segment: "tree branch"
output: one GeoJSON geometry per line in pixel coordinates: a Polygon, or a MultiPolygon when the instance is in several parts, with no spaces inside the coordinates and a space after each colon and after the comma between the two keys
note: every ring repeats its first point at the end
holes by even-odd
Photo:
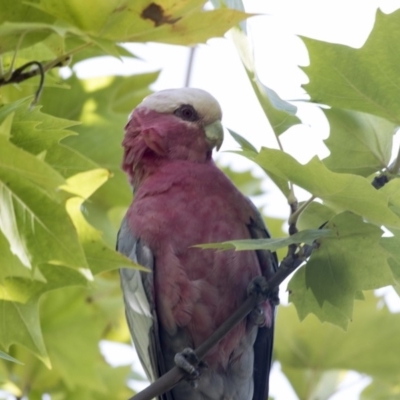
{"type": "MultiPolygon", "coordinates": [[[[255,294],[251,292],[249,296],[239,308],[200,346],[194,351],[199,360],[203,359],[212,348],[241,321],[261,302],[266,300],[271,293],[297,268],[299,267],[306,258],[310,256],[312,249],[316,246],[305,246],[291,245],[288,250],[288,254],[282,261],[277,271],[267,282],[268,291],[261,296],[255,294]]],[[[179,367],[174,367],[142,391],[128,400],[150,400],[170,390],[185,377],[184,373],[179,367]]]]}
{"type": "Polygon", "coordinates": [[[29,66],[36,64],[36,65],[40,64],[42,67],[44,73],[54,68],[62,67],[68,65],[68,64],[72,57],[72,55],[92,45],[92,43],[85,43],[56,58],[48,62],[31,61],[18,68],[3,75],[0,75],[0,86],[22,82],[35,76],[43,74],[39,68],[24,72],[29,66]]]}

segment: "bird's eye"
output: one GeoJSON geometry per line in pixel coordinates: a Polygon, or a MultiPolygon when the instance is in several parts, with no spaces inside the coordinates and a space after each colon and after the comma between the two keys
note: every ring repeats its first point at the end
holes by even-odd
{"type": "Polygon", "coordinates": [[[181,105],[179,108],[174,111],[174,114],[180,118],[187,121],[196,121],[200,119],[196,111],[191,105],[188,105],[184,104],[186,105],[181,105]]]}

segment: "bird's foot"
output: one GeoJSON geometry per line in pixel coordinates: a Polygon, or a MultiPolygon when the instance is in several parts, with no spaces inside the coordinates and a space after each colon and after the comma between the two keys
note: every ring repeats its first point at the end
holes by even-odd
{"type": "MultiPolygon", "coordinates": [[[[274,306],[279,305],[279,288],[277,287],[271,290],[265,277],[261,276],[257,276],[250,282],[248,286],[247,291],[248,296],[253,295],[257,296],[261,302],[267,300],[274,306]]],[[[257,312],[257,309],[254,310],[257,312]]]]}
{"type": "Polygon", "coordinates": [[[199,377],[204,370],[208,368],[208,364],[200,360],[195,353],[193,349],[189,348],[185,348],[182,352],[176,354],[174,358],[175,364],[180,368],[186,373],[186,379],[195,389],[197,386],[199,377]]]}
{"type": "Polygon", "coordinates": [[[264,309],[259,305],[258,305],[250,312],[249,317],[250,320],[252,324],[253,324],[260,327],[265,325],[265,318],[264,309]]]}

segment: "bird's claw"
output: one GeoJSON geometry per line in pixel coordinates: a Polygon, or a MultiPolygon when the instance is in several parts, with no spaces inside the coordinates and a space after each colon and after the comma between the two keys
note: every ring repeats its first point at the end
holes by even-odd
{"type": "Polygon", "coordinates": [[[254,295],[258,297],[260,302],[264,301],[268,299],[272,305],[279,305],[279,288],[277,287],[271,290],[267,281],[264,276],[257,276],[250,282],[248,286],[247,291],[248,296],[254,295]]]}
{"type": "Polygon", "coordinates": [[[203,371],[208,368],[208,364],[200,360],[195,353],[193,349],[189,348],[185,348],[182,352],[176,354],[174,358],[175,363],[177,367],[181,368],[186,374],[186,380],[195,388],[197,387],[198,379],[203,371]]]}
{"type": "Polygon", "coordinates": [[[265,277],[261,276],[256,276],[249,284],[247,290],[247,292],[248,296],[253,295],[260,297],[264,299],[268,296],[269,286],[267,281],[265,277]]]}
{"type": "Polygon", "coordinates": [[[250,312],[249,317],[250,320],[252,324],[261,327],[259,326],[264,326],[265,322],[265,316],[263,308],[259,305],[258,305],[250,312]]]}

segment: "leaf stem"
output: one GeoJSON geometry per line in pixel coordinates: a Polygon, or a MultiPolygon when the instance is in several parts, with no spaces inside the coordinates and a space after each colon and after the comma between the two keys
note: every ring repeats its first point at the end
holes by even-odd
{"type": "Polygon", "coordinates": [[[312,196],[298,208],[293,212],[289,218],[289,225],[296,224],[300,215],[309,204],[317,197],[314,196],[312,196]]]}
{"type": "Polygon", "coordinates": [[[19,49],[25,36],[26,32],[23,32],[19,38],[14,52],[12,60],[10,66],[9,70],[5,73],[4,78],[6,82],[11,79],[12,75],[13,75],[13,71],[15,63],[19,49]]]}

